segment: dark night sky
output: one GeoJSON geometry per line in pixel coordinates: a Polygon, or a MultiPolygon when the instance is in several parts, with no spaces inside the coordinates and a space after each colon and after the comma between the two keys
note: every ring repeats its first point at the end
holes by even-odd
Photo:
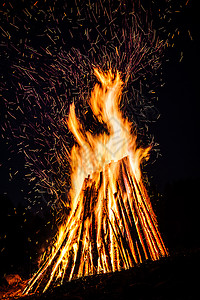
{"type": "MultiPolygon", "coordinates": [[[[166,50],[165,56],[168,61],[163,63],[162,71],[165,84],[163,88],[159,88],[158,93],[159,100],[156,105],[161,115],[160,119],[156,123],[152,125],[150,129],[159,145],[161,155],[154,164],[149,167],[150,180],[157,186],[159,191],[163,192],[168,184],[182,180],[199,180],[199,155],[198,151],[199,125],[199,111],[197,106],[199,97],[199,37],[199,19],[197,5],[197,1],[191,0],[181,13],[177,15],[172,25],[173,28],[178,27],[181,29],[181,36],[176,36],[174,39],[175,46],[166,50]],[[181,53],[184,53],[181,62],[179,61],[181,57],[181,53]]],[[[18,156],[14,157],[15,165],[15,170],[19,169],[19,175],[13,180],[9,181],[9,172],[10,162],[7,160],[10,155],[4,141],[1,141],[1,151],[0,190],[1,195],[7,193],[14,203],[24,203],[23,194],[20,190],[26,188],[20,175],[20,165],[23,159],[18,156]]]]}
{"type": "Polygon", "coordinates": [[[174,22],[183,30],[184,35],[175,37],[175,46],[166,51],[166,57],[168,61],[163,64],[163,76],[165,84],[159,91],[159,99],[157,107],[161,115],[159,120],[152,127],[152,132],[154,133],[156,141],[160,144],[160,152],[161,156],[151,168],[154,178],[160,189],[164,188],[166,184],[185,179],[199,179],[199,156],[198,152],[199,124],[199,69],[200,65],[199,56],[199,46],[200,42],[199,29],[199,22],[197,5],[197,1],[190,1],[186,10],[181,13],[174,22]]]}
{"type": "Polygon", "coordinates": [[[156,167],[155,176],[161,186],[166,185],[166,183],[181,179],[194,178],[199,178],[199,158],[198,151],[199,125],[199,112],[198,108],[199,90],[198,74],[199,66],[197,39],[200,39],[194,29],[193,34],[195,41],[190,41],[189,39],[184,43],[178,44],[177,48],[170,50],[169,62],[164,65],[163,71],[166,85],[160,90],[159,102],[158,106],[161,116],[159,120],[155,125],[153,129],[156,138],[160,145],[160,150],[162,157],[157,160],[156,167]],[[183,51],[183,58],[181,62],[178,61],[178,54],[180,54],[180,50],[183,51]]]}

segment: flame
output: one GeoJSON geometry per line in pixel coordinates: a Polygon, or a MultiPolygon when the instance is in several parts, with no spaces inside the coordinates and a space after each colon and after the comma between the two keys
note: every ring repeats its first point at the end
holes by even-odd
{"type": "Polygon", "coordinates": [[[95,135],[89,131],[85,131],[82,127],[76,115],[74,102],[70,107],[69,117],[67,121],[68,127],[75,137],[77,143],[73,148],[71,154],[71,161],[72,171],[71,175],[72,181],[72,185],[71,196],[73,208],[76,208],[76,200],[82,187],[84,179],[88,175],[101,170],[105,165],[112,161],[117,161],[124,157],[129,156],[130,158],[132,167],[137,180],[140,180],[141,175],[140,170],[140,166],[142,159],[147,158],[150,147],[146,149],[137,148],[136,143],[136,136],[131,134],[131,125],[128,120],[124,119],[119,108],[122,92],[123,84],[118,71],[114,75],[110,70],[107,72],[103,72],[95,68],[94,73],[99,81],[94,87],[89,102],[90,107],[93,113],[101,124],[106,124],[109,132],[109,134],[104,133],[95,135]]]}
{"type": "Polygon", "coordinates": [[[67,124],[75,139],[76,143],[72,149],[70,158],[71,162],[71,181],[72,187],[70,192],[71,202],[71,210],[66,223],[61,226],[56,241],[48,258],[30,281],[25,292],[26,293],[39,288],[44,291],[48,288],[50,284],[56,282],[60,284],[65,280],[70,280],[79,277],[104,272],[114,271],[129,268],[148,259],[156,260],[168,254],[159,232],[155,215],[141,178],[140,165],[143,159],[148,158],[149,149],[138,148],[136,144],[136,135],[132,134],[131,125],[122,115],[120,107],[123,85],[119,72],[114,73],[110,70],[105,73],[95,67],[94,73],[98,81],[94,87],[88,102],[93,113],[99,123],[107,127],[106,131],[93,133],[84,129],[75,112],[75,104],[71,103],[67,124]]]}

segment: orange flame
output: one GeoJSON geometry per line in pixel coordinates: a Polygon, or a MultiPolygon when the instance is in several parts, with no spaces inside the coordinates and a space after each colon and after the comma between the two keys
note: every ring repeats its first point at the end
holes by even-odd
{"type": "Polygon", "coordinates": [[[140,180],[140,165],[143,158],[148,157],[149,148],[145,149],[137,148],[136,143],[136,136],[131,134],[131,125],[127,120],[122,117],[120,109],[119,110],[123,84],[118,71],[115,75],[110,70],[107,72],[102,72],[95,68],[94,72],[100,83],[96,84],[91,94],[89,104],[94,114],[100,123],[105,123],[109,129],[109,134],[104,133],[97,135],[92,134],[90,131],[86,132],[82,127],[76,116],[74,102],[70,107],[70,111],[68,121],[67,120],[68,127],[75,137],[77,144],[73,148],[71,154],[71,160],[72,172],[71,176],[72,180],[72,192],[71,196],[72,202],[72,206],[76,208],[76,200],[82,187],[85,177],[93,172],[102,170],[103,166],[112,161],[117,161],[124,157],[129,156],[137,180],[140,180]]]}

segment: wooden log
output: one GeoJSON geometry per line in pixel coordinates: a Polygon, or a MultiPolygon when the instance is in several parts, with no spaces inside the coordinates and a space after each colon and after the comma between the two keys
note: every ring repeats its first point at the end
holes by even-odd
{"type": "MultiPolygon", "coordinates": [[[[134,247],[137,258],[137,261],[141,262],[147,259],[146,247],[145,246],[143,241],[144,237],[143,238],[141,225],[142,224],[138,223],[138,213],[135,201],[134,194],[136,192],[131,189],[131,196],[130,194],[126,187],[123,176],[125,175],[123,167],[123,160],[122,160],[120,168],[120,172],[121,182],[123,182],[125,193],[127,196],[129,204],[133,204],[131,206],[131,214],[133,219],[131,221],[133,222],[130,222],[129,218],[127,218],[127,221],[131,229],[130,228],[132,239],[133,240],[135,244],[137,240],[138,242],[138,247],[134,247]],[[142,259],[142,260],[140,259],[141,257],[142,259]],[[130,199],[131,197],[131,201],[130,199]],[[137,252],[136,250],[137,248],[137,252]]],[[[124,212],[125,210],[124,201],[122,197],[121,202],[121,203],[124,208],[124,212]]]]}
{"type": "MultiPolygon", "coordinates": [[[[146,231],[146,237],[149,241],[151,244],[151,248],[150,250],[152,259],[158,259],[161,255],[163,256],[167,254],[167,251],[165,247],[161,237],[157,226],[157,222],[156,217],[154,213],[145,188],[142,183],[138,183],[135,176],[134,175],[132,171],[131,174],[133,176],[129,176],[131,185],[132,186],[134,191],[137,191],[139,195],[139,200],[137,195],[136,197],[140,212],[142,211],[143,218],[145,221],[146,225],[143,225],[143,228],[147,227],[149,231],[146,231]],[[152,232],[152,235],[147,233],[152,232]],[[153,253],[152,249],[154,249],[153,253]]],[[[125,169],[128,173],[130,169],[131,168],[129,159],[127,156],[126,161],[126,162],[129,167],[125,169]]]]}
{"type": "MultiPolygon", "coordinates": [[[[138,254],[140,258],[140,262],[141,262],[151,257],[150,253],[149,252],[149,247],[147,243],[146,244],[145,236],[144,232],[143,221],[141,217],[141,214],[137,198],[137,194],[135,189],[133,185],[132,184],[130,175],[128,170],[130,165],[126,165],[127,161],[127,158],[125,158],[125,161],[122,161],[122,171],[123,175],[126,179],[126,182],[131,193],[128,198],[128,205],[130,208],[132,212],[133,220],[131,220],[132,228],[134,228],[134,233],[136,228],[137,235],[139,239],[136,238],[137,244],[138,254]]],[[[128,190],[126,194],[129,194],[128,190]]]]}
{"type": "Polygon", "coordinates": [[[76,260],[72,278],[74,279],[77,278],[80,265],[80,262],[82,254],[83,241],[85,222],[86,218],[88,215],[88,209],[89,205],[88,205],[90,198],[91,193],[91,189],[90,186],[86,188],[84,192],[83,209],[83,216],[81,222],[80,231],[80,235],[78,241],[78,248],[76,260]]]}
{"type": "Polygon", "coordinates": [[[118,211],[120,218],[121,223],[122,221],[123,230],[124,228],[124,233],[121,232],[121,234],[123,237],[123,243],[126,250],[129,254],[131,262],[130,263],[131,266],[133,266],[138,263],[137,254],[134,248],[134,244],[132,228],[131,226],[127,224],[128,228],[128,234],[130,234],[132,241],[133,246],[131,247],[130,248],[130,243],[127,237],[125,234],[127,235],[127,233],[125,229],[126,227],[125,219],[126,219],[125,215],[122,214],[122,205],[120,205],[121,199],[120,195],[119,197],[120,190],[115,194],[116,204],[117,202],[118,211]],[[131,253],[131,249],[132,247],[132,251],[131,253]]]}

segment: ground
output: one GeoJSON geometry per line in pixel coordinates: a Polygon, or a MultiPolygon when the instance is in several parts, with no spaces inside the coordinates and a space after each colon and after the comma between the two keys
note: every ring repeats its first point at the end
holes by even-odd
{"type": "MultiPolygon", "coordinates": [[[[193,300],[198,298],[198,273],[200,265],[200,249],[198,250],[185,252],[171,255],[158,261],[148,261],[134,268],[124,271],[87,277],[65,283],[63,286],[57,287],[41,295],[33,295],[28,297],[24,297],[23,300],[75,300],[106,300],[143,299],[163,300],[174,299],[189,299],[193,300]]],[[[3,296],[3,290],[1,287],[1,295],[2,299],[14,299],[13,295],[9,296],[8,294],[3,296]]],[[[23,288],[23,282],[14,288],[16,291],[23,288]]],[[[4,293],[12,288],[4,285],[4,293]]]]}

